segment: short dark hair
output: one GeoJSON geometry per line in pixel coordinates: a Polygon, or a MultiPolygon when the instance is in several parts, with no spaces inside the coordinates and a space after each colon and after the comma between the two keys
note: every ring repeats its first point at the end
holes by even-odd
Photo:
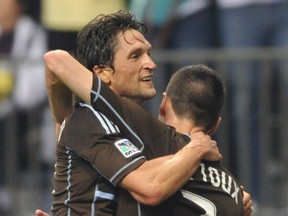
{"type": "Polygon", "coordinates": [[[220,111],[224,103],[225,96],[226,92],[223,82],[215,71],[203,65],[191,65],[182,68],[173,74],[168,84],[166,91],[167,95],[171,99],[172,107],[176,115],[181,118],[189,118],[194,120],[198,126],[203,126],[205,131],[208,132],[216,123],[219,117],[220,111]]]}
{"type": "Polygon", "coordinates": [[[113,60],[114,62],[114,54],[116,43],[116,38],[119,32],[123,32],[129,29],[134,29],[144,34],[147,30],[146,26],[141,22],[136,20],[135,16],[129,11],[124,11],[120,10],[118,12],[106,15],[102,14],[98,16],[92,20],[79,31],[76,42],[75,53],[75,58],[87,68],[92,71],[93,68],[96,64],[100,67],[110,67],[114,70],[113,60]]]}

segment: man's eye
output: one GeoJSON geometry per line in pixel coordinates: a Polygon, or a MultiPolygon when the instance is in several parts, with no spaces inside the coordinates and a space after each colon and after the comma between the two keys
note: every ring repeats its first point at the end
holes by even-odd
{"type": "Polygon", "coordinates": [[[137,54],[133,54],[132,53],[131,58],[138,58],[139,55],[137,54]]]}

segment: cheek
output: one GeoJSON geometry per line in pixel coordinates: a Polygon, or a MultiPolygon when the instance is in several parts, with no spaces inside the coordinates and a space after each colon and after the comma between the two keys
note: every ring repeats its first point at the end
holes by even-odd
{"type": "Polygon", "coordinates": [[[117,76],[115,76],[115,81],[119,83],[120,85],[120,83],[128,85],[135,84],[138,80],[138,75],[137,70],[132,67],[123,67],[121,71],[117,71],[117,76]]]}
{"type": "Polygon", "coordinates": [[[116,81],[116,85],[118,86],[118,88],[125,90],[124,89],[126,90],[133,89],[136,84],[136,81],[134,77],[130,76],[124,76],[120,78],[114,81],[116,81]]]}
{"type": "Polygon", "coordinates": [[[113,79],[113,81],[118,90],[125,91],[135,91],[139,82],[138,68],[134,65],[130,63],[123,64],[119,64],[119,62],[118,61],[115,65],[115,68],[119,69],[117,71],[116,69],[113,79]]]}
{"type": "Polygon", "coordinates": [[[127,76],[122,76],[118,78],[115,77],[114,84],[115,89],[119,94],[127,96],[130,96],[136,92],[137,92],[137,81],[134,76],[130,76],[126,75],[127,76]]]}

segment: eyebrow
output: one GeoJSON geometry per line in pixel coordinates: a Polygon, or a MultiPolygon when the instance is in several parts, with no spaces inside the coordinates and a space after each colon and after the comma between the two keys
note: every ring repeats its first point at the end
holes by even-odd
{"type": "MultiPolygon", "coordinates": [[[[143,39],[141,39],[138,37],[132,32],[133,37],[142,44],[141,48],[140,46],[133,48],[128,52],[128,56],[129,56],[133,53],[138,52],[149,52],[152,48],[151,42],[150,44],[149,41],[146,40],[144,36],[143,35],[143,39]]],[[[130,43],[128,39],[126,37],[124,32],[122,35],[124,39],[127,44],[131,45],[134,43],[130,43]]]]}
{"type": "Polygon", "coordinates": [[[152,47],[151,44],[147,49],[145,45],[145,48],[141,47],[133,48],[133,49],[129,51],[127,56],[129,56],[129,58],[132,54],[137,53],[146,53],[150,51],[152,47]]]}

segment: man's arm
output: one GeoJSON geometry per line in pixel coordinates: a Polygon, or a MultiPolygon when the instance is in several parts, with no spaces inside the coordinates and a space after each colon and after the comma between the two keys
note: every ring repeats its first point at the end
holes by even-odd
{"type": "Polygon", "coordinates": [[[60,131],[60,127],[62,123],[66,116],[68,116],[72,111],[72,93],[63,83],[59,81],[57,77],[52,73],[51,72],[47,66],[46,67],[46,86],[49,103],[53,118],[55,126],[55,131],[57,139],[60,131]]]}
{"type": "Polygon", "coordinates": [[[67,87],[70,91],[74,93],[86,103],[90,103],[90,94],[92,86],[93,76],[91,71],[90,71],[73,58],[68,52],[61,50],[57,50],[48,52],[44,55],[44,59],[46,66],[46,81],[49,85],[48,87],[57,83],[58,84],[67,87]]]}
{"type": "Polygon", "coordinates": [[[183,186],[196,171],[198,168],[201,160],[206,158],[212,160],[217,160],[221,158],[216,142],[214,141],[208,136],[201,132],[193,134],[193,140],[174,155],[157,158],[146,162],[138,168],[127,175],[122,181],[120,185],[124,188],[127,189],[138,202],[148,205],[156,205],[166,199],[173,194],[183,186]]]}
{"type": "Polygon", "coordinates": [[[76,61],[68,52],[59,50],[49,52],[44,55],[44,59],[46,68],[46,86],[49,102],[55,125],[56,137],[58,137],[61,125],[64,119],[71,113],[73,108],[72,101],[72,91],[79,93],[78,96],[86,101],[90,100],[90,93],[92,82],[92,73],[76,61]],[[86,73],[82,72],[83,68],[86,73]],[[76,62],[78,64],[72,64],[76,62]],[[71,74],[69,73],[71,70],[71,74]]]}

